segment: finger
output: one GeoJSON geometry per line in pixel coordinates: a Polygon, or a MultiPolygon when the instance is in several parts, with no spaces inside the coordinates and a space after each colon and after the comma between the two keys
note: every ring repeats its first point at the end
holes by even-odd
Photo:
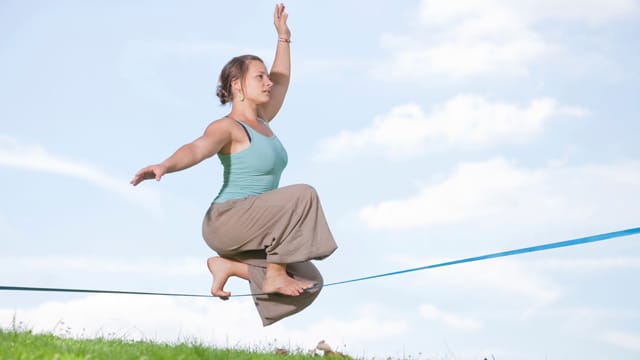
{"type": "Polygon", "coordinates": [[[151,169],[145,168],[144,168],[134,175],[134,177],[132,181],[131,182],[139,183],[144,180],[149,179],[154,177],[153,171],[151,169]]]}
{"type": "Polygon", "coordinates": [[[130,183],[135,186],[141,182],[141,177],[139,173],[138,173],[134,175],[134,176],[130,182],[130,183]]]}
{"type": "Polygon", "coordinates": [[[138,171],[135,175],[135,177],[141,178],[139,177],[145,177],[151,169],[149,168],[151,167],[146,167],[138,171]]]}
{"type": "Polygon", "coordinates": [[[278,18],[281,18],[284,12],[285,7],[283,6],[285,5],[281,4],[278,7],[278,18]]]}

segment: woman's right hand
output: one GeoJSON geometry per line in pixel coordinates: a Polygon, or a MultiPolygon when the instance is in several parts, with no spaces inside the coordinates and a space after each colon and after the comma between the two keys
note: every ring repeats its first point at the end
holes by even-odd
{"type": "Polygon", "coordinates": [[[160,164],[155,165],[147,166],[136,173],[134,177],[130,182],[134,186],[138,185],[142,181],[155,178],[158,182],[167,171],[167,166],[160,164]]]}

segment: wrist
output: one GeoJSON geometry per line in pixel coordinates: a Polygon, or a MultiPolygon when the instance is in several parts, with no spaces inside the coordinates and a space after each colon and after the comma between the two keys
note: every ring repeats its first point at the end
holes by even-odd
{"type": "Polygon", "coordinates": [[[287,43],[291,43],[291,41],[290,36],[284,36],[280,35],[279,37],[278,35],[278,42],[287,43]]]}
{"type": "Polygon", "coordinates": [[[166,161],[168,161],[168,159],[158,164],[158,167],[161,167],[163,172],[164,173],[168,173],[170,168],[170,164],[166,161]]]}

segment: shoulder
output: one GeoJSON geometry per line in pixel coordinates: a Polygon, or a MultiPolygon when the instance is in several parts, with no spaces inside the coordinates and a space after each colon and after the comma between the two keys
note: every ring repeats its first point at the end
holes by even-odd
{"type": "Polygon", "coordinates": [[[246,134],[247,128],[237,121],[228,117],[224,117],[213,121],[207,126],[203,136],[208,139],[216,139],[227,143],[235,141],[244,141],[247,135],[246,134]]]}
{"type": "Polygon", "coordinates": [[[202,137],[209,140],[214,141],[222,141],[227,142],[233,138],[234,127],[233,120],[224,117],[213,121],[209,124],[207,126],[202,137]]]}
{"type": "Polygon", "coordinates": [[[213,121],[207,126],[206,131],[207,132],[213,131],[217,132],[226,131],[231,131],[233,128],[234,124],[234,120],[231,119],[227,117],[224,117],[213,121]]]}

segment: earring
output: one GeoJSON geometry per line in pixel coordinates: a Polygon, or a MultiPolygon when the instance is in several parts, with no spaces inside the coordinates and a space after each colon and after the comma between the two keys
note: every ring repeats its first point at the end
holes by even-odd
{"type": "Polygon", "coordinates": [[[239,91],[239,99],[240,101],[244,101],[245,98],[243,92],[241,91],[239,91]]]}

